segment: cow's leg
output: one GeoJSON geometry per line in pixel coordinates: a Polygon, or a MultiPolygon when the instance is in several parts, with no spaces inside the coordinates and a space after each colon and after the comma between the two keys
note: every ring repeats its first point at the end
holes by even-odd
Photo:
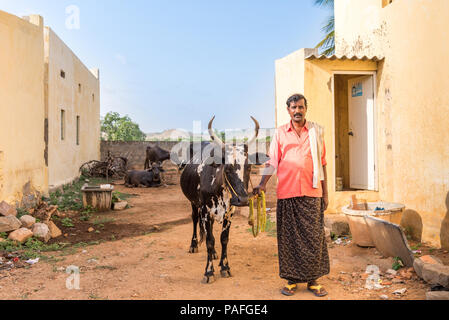
{"type": "Polygon", "coordinates": [[[191,244],[190,248],[189,253],[198,253],[198,246],[197,229],[199,217],[199,208],[192,204],[192,211],[193,231],[193,235],[191,244]]]}
{"type": "Polygon", "coordinates": [[[213,260],[214,250],[215,252],[214,245],[214,241],[212,233],[212,218],[206,207],[204,207],[202,211],[201,216],[203,227],[206,234],[207,252],[208,252],[207,259],[207,263],[204,277],[202,283],[207,284],[213,283],[215,280],[214,273],[213,260]]]}
{"type": "Polygon", "coordinates": [[[213,251],[213,255],[212,253],[213,260],[218,260],[218,256],[216,251],[215,248],[215,238],[213,234],[213,229],[214,221],[212,218],[211,225],[211,233],[212,241],[213,251]]]}
{"type": "Polygon", "coordinates": [[[221,275],[224,279],[225,278],[231,277],[231,274],[229,265],[227,257],[227,247],[229,240],[229,236],[231,224],[231,220],[226,219],[225,217],[223,224],[223,229],[221,235],[222,254],[220,263],[221,271],[221,275]]]}

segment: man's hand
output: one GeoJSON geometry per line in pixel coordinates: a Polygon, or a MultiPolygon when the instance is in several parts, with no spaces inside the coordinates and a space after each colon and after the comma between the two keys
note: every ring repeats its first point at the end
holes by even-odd
{"type": "Polygon", "coordinates": [[[328,195],[323,195],[323,201],[324,207],[323,211],[326,211],[328,209],[329,203],[329,199],[328,195]]]}
{"type": "Polygon", "coordinates": [[[253,189],[253,195],[261,195],[262,192],[265,192],[266,194],[266,186],[264,185],[259,185],[259,186],[253,189]]]}

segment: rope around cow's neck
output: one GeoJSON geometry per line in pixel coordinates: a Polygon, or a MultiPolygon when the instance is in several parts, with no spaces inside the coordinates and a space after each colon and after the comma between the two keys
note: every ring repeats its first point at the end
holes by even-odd
{"type": "MultiPolygon", "coordinates": [[[[260,232],[266,232],[267,217],[266,202],[266,197],[265,192],[261,191],[261,198],[258,194],[250,198],[249,199],[249,212],[248,223],[252,228],[252,232],[254,237],[256,238],[260,232]],[[254,216],[254,201],[258,202],[257,203],[257,225],[254,216]]],[[[236,197],[238,196],[228,179],[223,169],[223,178],[226,192],[232,196],[229,187],[236,197]]],[[[230,212],[234,213],[235,209],[235,206],[231,206],[230,211],[226,212],[226,216],[228,216],[230,212]]],[[[253,189],[254,189],[251,179],[249,176],[249,181],[253,189]]]]}

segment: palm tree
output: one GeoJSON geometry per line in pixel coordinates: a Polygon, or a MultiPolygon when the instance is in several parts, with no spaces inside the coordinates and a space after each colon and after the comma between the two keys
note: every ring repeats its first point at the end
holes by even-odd
{"type": "Polygon", "coordinates": [[[315,47],[322,50],[322,54],[328,55],[333,55],[335,52],[335,29],[334,6],[334,0],[314,0],[315,5],[327,8],[331,10],[332,12],[322,29],[325,34],[325,38],[315,47]]]}

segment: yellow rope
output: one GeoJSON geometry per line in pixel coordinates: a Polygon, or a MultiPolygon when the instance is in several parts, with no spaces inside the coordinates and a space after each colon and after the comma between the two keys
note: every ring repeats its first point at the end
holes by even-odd
{"type": "Polygon", "coordinates": [[[267,217],[266,204],[266,199],[265,192],[261,192],[261,197],[257,195],[249,199],[249,213],[248,222],[252,229],[253,235],[256,239],[260,232],[266,232],[267,217]],[[254,216],[254,209],[255,201],[257,204],[257,217],[254,216]]]}

